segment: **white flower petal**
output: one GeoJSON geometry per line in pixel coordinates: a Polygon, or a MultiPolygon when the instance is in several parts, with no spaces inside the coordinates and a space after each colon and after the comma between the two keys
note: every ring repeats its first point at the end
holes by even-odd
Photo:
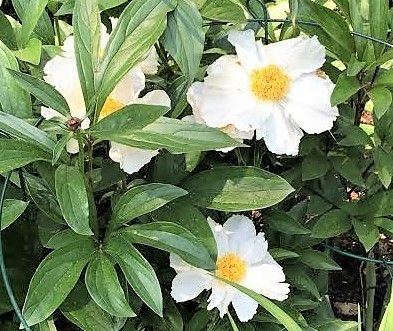
{"type": "Polygon", "coordinates": [[[89,118],[85,118],[82,122],[81,125],[81,129],[85,129],[84,130],[89,128],[90,126],[90,120],[89,118]]]}
{"type": "Polygon", "coordinates": [[[217,244],[217,252],[218,256],[222,256],[223,255],[229,251],[228,237],[223,228],[220,224],[217,223],[209,217],[207,219],[217,244]]]}
{"type": "Polygon", "coordinates": [[[189,102],[193,109],[194,115],[202,119],[209,126],[219,128],[233,124],[239,131],[248,131],[252,130],[252,118],[245,116],[248,111],[256,106],[256,101],[246,93],[239,90],[229,89],[224,89],[199,82],[195,82],[190,88],[187,93],[188,102],[189,102]]]}
{"type": "Polygon", "coordinates": [[[209,290],[211,287],[211,276],[204,273],[198,269],[194,269],[196,270],[182,272],[178,273],[173,280],[172,284],[172,288],[171,295],[176,302],[182,302],[196,298],[203,290],[209,290]]]}
{"type": "Polygon", "coordinates": [[[316,36],[310,38],[306,36],[301,36],[299,37],[285,40],[267,45],[262,46],[261,50],[262,56],[266,63],[276,64],[283,68],[292,78],[296,78],[300,75],[306,73],[310,73],[321,67],[324,63],[326,54],[325,48],[321,45],[316,36]]]}
{"type": "Polygon", "coordinates": [[[232,304],[240,321],[242,322],[246,322],[252,319],[252,317],[256,314],[258,306],[258,303],[253,299],[246,295],[242,293],[238,293],[232,300],[232,304]]]}
{"type": "Polygon", "coordinates": [[[66,146],[66,148],[67,152],[71,154],[75,154],[79,153],[79,145],[77,140],[73,138],[71,138],[68,142],[66,146]]]}
{"type": "Polygon", "coordinates": [[[134,69],[127,73],[117,85],[111,93],[109,97],[119,102],[124,105],[128,105],[134,103],[138,97],[140,93],[145,87],[145,77],[142,71],[138,68],[134,68],[134,69]]]}
{"type": "Polygon", "coordinates": [[[259,234],[255,237],[249,240],[245,245],[241,246],[239,252],[249,264],[254,264],[259,263],[264,259],[266,258],[266,254],[268,254],[268,244],[265,238],[263,233],[257,233],[259,234]]]}
{"type": "Polygon", "coordinates": [[[148,93],[144,96],[142,98],[138,98],[135,102],[135,103],[140,104],[146,104],[162,106],[171,107],[171,101],[168,95],[165,91],[161,90],[155,90],[148,93]]]}
{"type": "Polygon", "coordinates": [[[221,319],[228,311],[228,307],[236,293],[234,288],[222,282],[217,280],[213,280],[212,285],[212,292],[208,300],[208,304],[207,309],[210,310],[217,308],[219,309],[221,319]]]}
{"type": "Polygon", "coordinates": [[[66,121],[66,119],[62,114],[58,112],[53,109],[46,107],[41,107],[41,116],[45,118],[46,120],[50,120],[54,118],[58,118],[63,120],[66,121]]]}
{"type": "Polygon", "coordinates": [[[177,254],[171,253],[170,256],[170,265],[177,273],[181,272],[190,271],[196,268],[192,266],[180,258],[177,254]]]}
{"type": "Polygon", "coordinates": [[[279,265],[273,260],[271,261],[274,263],[263,263],[258,265],[250,266],[247,271],[246,278],[240,283],[244,286],[250,289],[271,299],[282,301],[287,299],[289,291],[289,284],[283,283],[285,280],[285,275],[280,265],[279,265]]]}
{"type": "Polygon", "coordinates": [[[271,112],[270,116],[266,121],[265,126],[261,134],[264,138],[267,148],[273,153],[277,154],[298,155],[300,140],[303,135],[303,133],[297,125],[289,118],[285,115],[283,110],[278,107],[273,111],[271,112]]]}
{"type": "Polygon", "coordinates": [[[109,152],[110,158],[114,161],[120,163],[120,168],[126,172],[131,174],[140,170],[145,164],[149,163],[152,158],[158,154],[158,151],[148,150],[144,150],[137,148],[127,146],[113,142],[111,142],[111,148],[109,152]]]}
{"type": "Polygon", "coordinates": [[[156,74],[158,70],[159,65],[158,61],[159,57],[154,47],[152,47],[148,53],[146,58],[139,64],[139,68],[141,69],[144,74],[151,75],[156,74]]]}
{"type": "Polygon", "coordinates": [[[233,215],[227,220],[223,226],[223,230],[226,234],[228,238],[229,251],[236,253],[238,253],[242,251],[246,245],[250,244],[250,240],[253,240],[256,236],[256,232],[255,227],[252,221],[248,217],[241,215],[233,215]]]}
{"type": "Polygon", "coordinates": [[[339,114],[338,113],[337,107],[332,107],[330,101],[330,97],[335,85],[327,78],[321,78],[313,73],[311,74],[303,75],[294,82],[287,99],[286,111],[300,127],[306,132],[311,134],[323,132],[332,128],[334,122],[339,114]]]}
{"type": "Polygon", "coordinates": [[[254,31],[250,30],[241,31],[233,30],[228,33],[228,41],[235,47],[237,55],[243,67],[250,71],[254,68],[259,67],[263,64],[260,52],[260,47],[262,47],[261,41],[255,41],[255,36],[254,31]]]}

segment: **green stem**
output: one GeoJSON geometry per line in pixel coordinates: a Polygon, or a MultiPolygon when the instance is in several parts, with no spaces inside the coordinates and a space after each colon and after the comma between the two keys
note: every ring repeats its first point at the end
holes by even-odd
{"type": "MultiPolygon", "coordinates": [[[[367,295],[364,321],[365,331],[373,331],[374,321],[374,302],[375,298],[376,276],[376,268],[374,263],[366,262],[366,287],[367,295]]],[[[374,253],[370,252],[369,256],[372,258],[374,253]]]]}
{"type": "Polygon", "coordinates": [[[61,38],[61,33],[59,24],[59,20],[58,17],[55,17],[54,20],[55,30],[58,43],[59,46],[63,46],[63,44],[61,38]]]}
{"type": "Polygon", "coordinates": [[[79,166],[82,174],[84,175],[85,173],[85,161],[84,146],[83,137],[80,135],[79,134],[77,138],[78,142],[79,150],[78,156],[79,160],[79,166]]]}

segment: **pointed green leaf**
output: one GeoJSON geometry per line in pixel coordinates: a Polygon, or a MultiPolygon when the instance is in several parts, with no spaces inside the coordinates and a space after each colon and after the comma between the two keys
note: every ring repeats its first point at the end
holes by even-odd
{"type": "Polygon", "coordinates": [[[356,234],[362,244],[367,252],[371,250],[379,240],[379,231],[377,227],[377,226],[370,222],[359,220],[353,217],[352,222],[353,226],[356,234]]]}
{"type": "Polygon", "coordinates": [[[349,217],[347,213],[341,210],[332,210],[326,213],[318,219],[318,220],[314,225],[312,231],[311,237],[318,238],[328,238],[333,237],[346,232],[350,230],[352,226],[350,222],[349,217]]]}
{"type": "Polygon", "coordinates": [[[92,241],[86,239],[86,241],[72,244],[54,251],[45,258],[38,267],[30,283],[23,309],[23,315],[28,325],[33,325],[45,320],[58,308],[73,288],[78,280],[85,265],[86,265],[94,251],[94,246],[92,241]]]}
{"type": "Polygon", "coordinates": [[[183,186],[190,194],[192,202],[199,206],[211,209],[234,212],[265,208],[274,205],[281,201],[289,194],[293,192],[293,188],[282,178],[276,175],[255,167],[222,167],[211,170],[205,171],[190,177],[186,180],[183,186]]]}
{"type": "Polygon", "coordinates": [[[112,315],[120,317],[134,317],[136,316],[127,302],[125,295],[120,283],[115,269],[112,263],[104,253],[98,252],[94,258],[90,261],[85,274],[85,281],[87,289],[94,301],[103,309],[112,315]]]}
{"type": "Polygon", "coordinates": [[[331,96],[331,100],[332,106],[334,106],[345,102],[346,101],[358,91],[361,87],[360,83],[357,77],[352,76],[348,76],[344,73],[339,76],[336,85],[331,96]]]}
{"type": "Polygon", "coordinates": [[[1,230],[5,229],[6,228],[18,219],[23,213],[27,207],[28,206],[28,202],[12,199],[6,199],[4,202],[1,218],[1,230]]]}
{"type": "MultiPolygon", "coordinates": [[[[389,2],[385,0],[373,0],[369,2],[369,14],[370,34],[374,37],[383,41],[385,41],[387,37],[388,33],[389,15],[389,2]]],[[[382,44],[375,42],[374,44],[373,42],[376,59],[380,56],[381,52],[384,48],[382,44]]]]}
{"type": "Polygon", "coordinates": [[[117,226],[128,222],[142,215],[146,214],[159,208],[171,201],[179,197],[187,194],[187,191],[173,185],[160,183],[152,183],[150,184],[140,185],[132,188],[123,195],[118,201],[114,207],[113,212],[113,220],[117,226]]]}
{"type": "Polygon", "coordinates": [[[56,169],[55,177],[56,195],[64,218],[69,226],[77,233],[83,235],[91,235],[93,234],[89,226],[89,205],[87,192],[83,175],[78,168],[72,166],[62,165],[56,169]]]}
{"type": "Polygon", "coordinates": [[[390,91],[390,90],[385,87],[381,86],[378,86],[373,88],[367,93],[373,102],[374,108],[373,106],[373,111],[379,120],[383,115],[384,115],[389,108],[392,102],[392,95],[390,91]]]}
{"type": "Polygon", "coordinates": [[[341,270],[341,267],[325,253],[318,251],[310,249],[309,249],[301,252],[300,251],[300,256],[298,260],[313,269],[322,270],[341,270]]]}
{"type": "Polygon", "coordinates": [[[147,260],[136,250],[126,238],[126,236],[117,235],[110,238],[104,249],[119,265],[123,272],[128,282],[135,292],[140,298],[149,307],[161,317],[163,313],[163,302],[160,285],[154,270],[147,260]]]}
{"type": "Polygon", "coordinates": [[[21,37],[21,43],[23,46],[26,45],[29,40],[31,35],[37,24],[44,10],[48,3],[48,0],[29,0],[25,8],[22,20],[21,37]]]}

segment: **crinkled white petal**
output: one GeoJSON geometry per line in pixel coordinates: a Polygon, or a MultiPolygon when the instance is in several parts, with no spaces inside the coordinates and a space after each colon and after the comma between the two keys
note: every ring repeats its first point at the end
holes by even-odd
{"type": "Polygon", "coordinates": [[[268,244],[264,236],[264,233],[261,232],[255,237],[251,239],[246,243],[244,245],[239,247],[239,255],[243,256],[244,259],[250,264],[254,264],[259,263],[266,258],[266,254],[268,254],[268,244]]]}
{"type": "Polygon", "coordinates": [[[73,138],[71,138],[68,142],[66,146],[66,148],[67,152],[71,154],[75,154],[79,152],[79,145],[77,140],[73,138]]]}
{"type": "Polygon", "coordinates": [[[135,103],[140,104],[148,104],[152,105],[165,106],[169,108],[171,107],[171,101],[168,95],[165,91],[161,90],[155,90],[148,93],[144,96],[142,98],[138,98],[135,102],[135,103]]]}
{"type": "Polygon", "coordinates": [[[41,107],[41,115],[44,119],[49,120],[53,119],[54,118],[58,118],[65,121],[66,120],[65,116],[64,116],[60,113],[53,109],[46,107],[41,107]]]}
{"type": "Polygon", "coordinates": [[[152,158],[158,154],[158,150],[144,150],[112,142],[111,141],[111,147],[109,153],[110,158],[114,161],[120,163],[120,168],[129,174],[139,171],[144,165],[150,162],[152,158]]]}
{"type": "Polygon", "coordinates": [[[292,119],[285,115],[283,110],[278,105],[275,110],[271,112],[270,117],[266,120],[265,125],[261,130],[261,134],[264,138],[267,148],[272,152],[276,154],[297,155],[299,150],[300,139],[302,138],[303,134],[302,130],[294,123],[292,119]]]}
{"type": "Polygon", "coordinates": [[[275,64],[281,67],[290,77],[295,78],[304,73],[310,73],[321,67],[325,61],[326,52],[324,47],[321,45],[316,36],[311,38],[306,36],[301,36],[281,41],[262,46],[261,51],[262,57],[266,64],[275,64]]]}
{"type": "Polygon", "coordinates": [[[263,59],[261,56],[260,50],[262,46],[262,42],[260,40],[258,41],[255,40],[255,35],[253,30],[247,30],[243,31],[231,30],[228,35],[228,41],[235,47],[236,53],[242,65],[242,67],[249,71],[264,65],[263,59]]]}
{"type": "Polygon", "coordinates": [[[258,306],[258,304],[256,301],[245,294],[239,292],[232,300],[232,303],[238,317],[241,322],[246,322],[252,319],[252,317],[256,314],[258,306]]]}
{"type": "Polygon", "coordinates": [[[233,215],[227,220],[223,226],[223,230],[228,238],[229,251],[236,253],[240,253],[245,246],[250,244],[250,241],[256,237],[256,232],[255,227],[252,221],[248,217],[241,215],[233,215]]]}
{"type": "Polygon", "coordinates": [[[330,97],[335,85],[327,78],[321,78],[313,73],[300,76],[293,84],[287,98],[287,103],[285,107],[286,111],[299,126],[306,132],[311,134],[323,132],[332,128],[334,122],[339,114],[337,108],[331,106],[330,97]]]}

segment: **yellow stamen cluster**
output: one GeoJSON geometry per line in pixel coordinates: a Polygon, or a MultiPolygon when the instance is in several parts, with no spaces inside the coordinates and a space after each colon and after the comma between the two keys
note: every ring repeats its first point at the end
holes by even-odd
{"type": "Polygon", "coordinates": [[[277,65],[272,64],[265,67],[259,69],[255,69],[251,74],[250,85],[251,90],[258,99],[262,101],[272,101],[276,102],[282,100],[286,95],[289,89],[290,85],[290,79],[288,75],[277,65]]]}
{"type": "Polygon", "coordinates": [[[119,110],[125,106],[120,102],[112,98],[108,97],[100,113],[99,118],[102,119],[119,110]]]}
{"type": "Polygon", "coordinates": [[[245,277],[246,273],[246,262],[242,258],[237,255],[233,253],[229,253],[218,258],[216,265],[216,270],[215,274],[219,277],[233,282],[239,282],[245,277]]]}

